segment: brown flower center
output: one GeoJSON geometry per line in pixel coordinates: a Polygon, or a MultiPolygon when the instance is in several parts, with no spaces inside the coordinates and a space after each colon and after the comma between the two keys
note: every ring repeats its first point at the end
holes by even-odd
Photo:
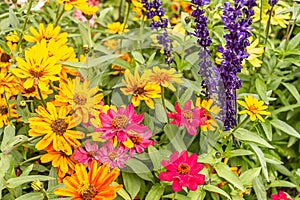
{"type": "Polygon", "coordinates": [[[83,192],[82,190],[80,194],[83,200],[93,200],[95,196],[96,196],[98,192],[94,186],[89,184],[87,187],[86,185],[84,189],[83,187],[83,192]]]}
{"type": "Polygon", "coordinates": [[[186,110],[188,111],[184,111],[183,113],[183,117],[186,119],[188,119],[188,120],[193,118],[193,114],[192,111],[186,110]]]}
{"type": "Polygon", "coordinates": [[[135,86],[133,90],[135,95],[138,95],[145,94],[145,92],[144,87],[137,87],[135,86]]]}
{"type": "Polygon", "coordinates": [[[53,122],[51,125],[51,127],[53,131],[54,132],[59,135],[63,135],[66,131],[68,127],[68,125],[65,121],[64,119],[60,118],[54,121],[53,122]]]}
{"type": "Polygon", "coordinates": [[[87,98],[84,96],[79,94],[75,94],[73,97],[73,102],[78,105],[85,105],[87,101],[87,98]]]}
{"type": "Polygon", "coordinates": [[[8,108],[5,106],[0,106],[0,114],[3,115],[7,114],[8,112],[8,108]]]}
{"type": "Polygon", "coordinates": [[[119,156],[117,152],[110,152],[108,155],[108,157],[111,159],[109,160],[114,160],[118,158],[119,156]]]}
{"type": "Polygon", "coordinates": [[[142,143],[142,137],[140,135],[136,133],[137,134],[132,134],[134,135],[130,136],[130,138],[134,144],[138,144],[138,145],[142,143]]]}
{"type": "Polygon", "coordinates": [[[9,62],[10,58],[10,56],[8,54],[4,53],[2,53],[0,58],[1,62],[9,62]]]}
{"type": "Polygon", "coordinates": [[[185,163],[182,163],[178,165],[177,172],[182,175],[185,175],[190,173],[190,166],[189,165],[185,163]]]}
{"type": "Polygon", "coordinates": [[[123,115],[117,115],[112,121],[112,123],[111,121],[113,127],[119,129],[126,127],[127,123],[128,125],[128,120],[127,116],[123,115]]]}
{"type": "Polygon", "coordinates": [[[43,76],[43,72],[41,71],[30,70],[29,72],[34,78],[38,78],[43,76]]]}
{"type": "Polygon", "coordinates": [[[36,89],[35,86],[30,87],[32,88],[25,89],[25,92],[30,94],[31,93],[35,92],[36,89]]]}

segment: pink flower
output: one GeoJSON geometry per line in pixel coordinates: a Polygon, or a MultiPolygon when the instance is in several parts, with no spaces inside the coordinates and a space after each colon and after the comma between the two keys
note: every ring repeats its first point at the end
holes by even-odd
{"type": "Polygon", "coordinates": [[[162,160],[162,164],[167,170],[167,172],[161,172],[158,176],[159,179],[164,181],[173,182],[172,186],[173,192],[177,192],[181,191],[183,186],[184,186],[194,191],[198,188],[198,185],[203,185],[204,183],[205,175],[199,173],[204,167],[205,166],[197,162],[197,154],[192,154],[189,158],[188,155],[188,151],[183,151],[180,155],[176,150],[170,157],[170,161],[162,160]]]}
{"type": "Polygon", "coordinates": [[[88,143],[90,142],[85,142],[85,150],[83,147],[79,147],[78,149],[74,151],[74,159],[80,163],[87,164],[88,162],[88,166],[90,169],[92,161],[95,160],[98,162],[100,162],[100,158],[99,149],[97,143],[95,142],[92,144],[88,143]]]}
{"type": "Polygon", "coordinates": [[[142,113],[141,115],[136,114],[134,110],[134,106],[130,103],[126,109],[124,107],[120,107],[116,113],[112,108],[108,110],[107,114],[101,112],[99,116],[103,127],[95,129],[96,131],[103,132],[102,137],[102,138],[107,140],[112,139],[116,137],[119,142],[123,142],[127,140],[129,136],[127,135],[127,131],[130,130],[136,131],[136,132],[140,133],[145,130],[144,129],[144,125],[140,124],[143,120],[144,117],[142,113]]]}
{"type": "Polygon", "coordinates": [[[292,200],[292,199],[287,197],[286,193],[282,191],[281,191],[277,194],[272,194],[271,197],[272,200],[292,200]]]}
{"type": "Polygon", "coordinates": [[[128,155],[127,156],[128,150],[129,149],[125,149],[122,147],[117,147],[119,148],[115,149],[112,143],[111,142],[107,142],[101,147],[99,151],[100,159],[101,163],[109,163],[111,168],[117,167],[119,168],[123,168],[125,167],[124,162],[132,157],[128,155]]]}
{"type": "Polygon", "coordinates": [[[178,104],[178,102],[175,103],[175,107],[176,113],[168,113],[168,117],[175,119],[169,124],[175,124],[179,127],[182,126],[186,127],[188,133],[192,135],[196,135],[197,133],[197,127],[204,124],[206,120],[203,118],[205,118],[204,113],[205,115],[204,109],[200,109],[197,107],[193,108],[192,105],[192,101],[190,100],[185,103],[184,108],[185,109],[181,110],[178,104]]]}

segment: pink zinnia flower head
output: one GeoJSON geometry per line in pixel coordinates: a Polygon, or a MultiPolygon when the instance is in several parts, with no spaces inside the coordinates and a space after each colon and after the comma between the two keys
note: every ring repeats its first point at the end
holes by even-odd
{"type": "Polygon", "coordinates": [[[272,194],[271,196],[272,200],[292,200],[292,199],[287,197],[286,193],[282,191],[281,191],[277,194],[272,194]]]}
{"type": "Polygon", "coordinates": [[[95,142],[92,144],[88,142],[85,142],[85,148],[81,147],[74,151],[74,158],[77,162],[85,164],[88,164],[89,169],[91,166],[92,161],[95,160],[98,162],[100,162],[100,158],[99,149],[97,143],[95,142]]]}
{"type": "Polygon", "coordinates": [[[123,168],[125,167],[124,162],[131,158],[131,156],[126,153],[128,153],[128,149],[126,149],[121,146],[117,148],[114,148],[113,144],[111,142],[107,142],[101,147],[99,152],[100,156],[101,163],[109,163],[111,168],[117,167],[119,168],[123,168]]]}
{"type": "Polygon", "coordinates": [[[99,116],[102,124],[102,128],[97,128],[96,131],[103,132],[102,137],[102,138],[106,140],[113,139],[115,136],[119,142],[123,142],[127,140],[128,139],[127,130],[131,130],[135,131],[139,133],[144,130],[144,125],[140,124],[143,120],[144,117],[143,114],[136,114],[134,110],[134,106],[130,103],[126,109],[123,107],[119,107],[117,112],[112,109],[108,110],[107,114],[101,112],[99,116]]]}
{"type": "Polygon", "coordinates": [[[206,120],[203,118],[205,118],[204,113],[205,115],[204,109],[199,109],[198,107],[194,107],[193,109],[192,101],[190,100],[185,103],[183,110],[181,110],[177,101],[175,104],[175,109],[176,113],[168,113],[167,117],[175,119],[169,124],[175,124],[179,127],[182,126],[186,127],[187,131],[190,135],[196,135],[197,133],[197,127],[204,124],[206,120]]]}
{"type": "Polygon", "coordinates": [[[197,162],[197,155],[193,154],[189,157],[187,151],[183,151],[180,155],[176,150],[170,157],[170,161],[162,160],[162,164],[167,170],[167,172],[161,172],[158,176],[159,179],[164,181],[173,182],[172,186],[173,192],[177,192],[181,191],[183,186],[184,186],[191,190],[195,191],[198,187],[198,185],[203,185],[204,183],[205,175],[199,173],[204,167],[204,165],[197,162]]]}

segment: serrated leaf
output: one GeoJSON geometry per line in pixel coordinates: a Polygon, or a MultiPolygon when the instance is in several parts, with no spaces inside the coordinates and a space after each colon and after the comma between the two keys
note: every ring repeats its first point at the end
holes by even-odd
{"type": "Polygon", "coordinates": [[[154,178],[149,168],[143,163],[141,161],[134,158],[131,158],[124,163],[129,167],[140,177],[145,180],[147,180],[153,182],[154,180],[154,178]]]}
{"type": "Polygon", "coordinates": [[[223,178],[239,189],[243,191],[244,191],[244,189],[243,185],[241,181],[235,173],[231,171],[230,167],[227,165],[221,162],[220,162],[215,165],[215,169],[219,177],[223,178]]]}
{"type": "Polygon", "coordinates": [[[138,193],[140,189],[140,181],[141,181],[139,177],[133,173],[122,172],[122,176],[125,188],[126,188],[126,190],[130,195],[132,199],[134,199],[138,193]]]}
{"type": "Polygon", "coordinates": [[[54,178],[48,176],[40,175],[29,175],[27,176],[22,176],[14,178],[11,178],[7,180],[7,187],[12,188],[18,187],[19,186],[25,183],[31,182],[37,180],[44,181],[53,180],[54,178]]]}
{"type": "Polygon", "coordinates": [[[40,192],[30,192],[32,193],[28,193],[17,198],[14,200],[40,200],[44,198],[43,194],[40,192]]]}
{"type": "Polygon", "coordinates": [[[226,152],[222,155],[224,156],[222,157],[229,158],[240,156],[251,155],[255,154],[251,151],[243,149],[234,149],[236,150],[232,150],[228,152],[226,152]]]}
{"type": "Polygon", "coordinates": [[[254,142],[258,144],[262,145],[266,147],[274,149],[274,147],[270,145],[267,141],[261,138],[261,137],[254,133],[242,128],[239,128],[234,135],[237,139],[245,141],[254,142]]]}
{"type": "Polygon", "coordinates": [[[173,124],[168,124],[164,126],[164,131],[168,138],[170,142],[173,146],[178,152],[182,152],[182,151],[187,149],[185,144],[182,139],[181,136],[180,132],[177,126],[173,124]]]}
{"type": "Polygon", "coordinates": [[[258,168],[253,168],[248,170],[244,172],[240,175],[240,179],[244,185],[251,185],[253,181],[254,178],[259,176],[261,169],[261,167],[256,167],[258,168]]]}
{"type": "Polygon", "coordinates": [[[160,200],[164,192],[164,188],[165,190],[164,186],[163,186],[156,184],[157,185],[153,185],[147,195],[145,199],[146,200],[160,200]]]}
{"type": "MultiPolygon", "coordinates": [[[[299,104],[300,102],[300,95],[296,87],[295,86],[295,85],[288,83],[283,83],[285,82],[281,83],[286,87],[293,96],[297,101],[299,104]]],[[[298,35],[300,35],[299,33],[298,35]]],[[[299,38],[300,40],[300,37],[299,38]]]]}
{"type": "Polygon", "coordinates": [[[213,185],[205,185],[204,188],[205,190],[216,193],[220,194],[224,196],[228,199],[231,199],[231,197],[223,190],[213,185]]]}
{"type": "Polygon", "coordinates": [[[262,173],[263,171],[264,176],[269,183],[268,169],[267,168],[266,160],[262,151],[257,145],[253,143],[249,143],[249,144],[256,154],[260,162],[262,169],[262,173]]]}
{"type": "Polygon", "coordinates": [[[273,119],[271,122],[272,125],[276,128],[288,134],[289,135],[296,137],[300,139],[300,134],[291,126],[285,122],[278,119],[273,119]]]}
{"type": "Polygon", "coordinates": [[[290,182],[282,180],[275,180],[274,182],[273,180],[269,186],[270,187],[283,187],[294,188],[298,186],[290,182]]]}

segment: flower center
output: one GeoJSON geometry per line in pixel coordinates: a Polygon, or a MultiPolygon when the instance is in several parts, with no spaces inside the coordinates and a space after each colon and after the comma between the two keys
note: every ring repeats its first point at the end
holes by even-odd
{"type": "Polygon", "coordinates": [[[252,105],[249,107],[250,112],[254,113],[252,114],[257,114],[258,112],[258,110],[256,106],[252,105]]]}
{"type": "Polygon", "coordinates": [[[110,152],[108,155],[108,156],[110,159],[111,160],[116,160],[119,156],[117,152],[110,152]]]}
{"type": "Polygon", "coordinates": [[[135,86],[133,90],[134,90],[134,94],[137,95],[145,94],[145,92],[144,87],[137,87],[135,86]]]}
{"type": "Polygon", "coordinates": [[[25,92],[28,93],[32,93],[36,90],[35,86],[30,87],[32,88],[25,89],[25,92]]]}
{"type": "Polygon", "coordinates": [[[8,54],[4,53],[2,53],[0,58],[1,62],[9,62],[10,58],[10,56],[8,54]]]}
{"type": "Polygon", "coordinates": [[[132,134],[134,135],[130,136],[130,138],[134,144],[138,144],[138,145],[142,143],[142,137],[140,135],[136,133],[137,134],[132,134]]]}
{"type": "Polygon", "coordinates": [[[80,195],[81,196],[83,200],[93,200],[93,199],[97,194],[98,192],[94,186],[89,184],[89,183],[85,181],[86,182],[82,182],[79,187],[78,190],[77,190],[80,195]]]}
{"type": "Polygon", "coordinates": [[[177,172],[182,175],[185,175],[190,173],[190,166],[189,165],[185,163],[181,163],[181,165],[180,163],[177,169],[177,172]]]}
{"type": "Polygon", "coordinates": [[[63,135],[66,131],[68,127],[68,125],[65,121],[64,119],[60,118],[54,121],[53,122],[51,125],[51,127],[53,131],[54,132],[59,135],[63,135]]]}
{"type": "Polygon", "coordinates": [[[7,114],[8,112],[8,108],[5,106],[0,106],[0,114],[3,115],[7,114]]]}
{"type": "Polygon", "coordinates": [[[192,119],[193,115],[192,111],[187,110],[183,112],[183,117],[188,120],[191,119],[192,119]]]}
{"type": "Polygon", "coordinates": [[[156,80],[160,82],[164,81],[168,81],[168,77],[167,74],[163,73],[160,73],[156,78],[156,80]]]}
{"type": "Polygon", "coordinates": [[[89,151],[88,154],[89,156],[94,157],[96,154],[96,152],[94,151],[89,151]]]}
{"type": "Polygon", "coordinates": [[[113,127],[118,129],[125,128],[128,123],[128,119],[127,116],[123,115],[117,115],[112,121],[112,123],[111,121],[113,127]]]}
{"type": "Polygon", "coordinates": [[[43,72],[41,71],[30,70],[29,72],[34,78],[38,78],[42,76],[43,76],[43,72]]]}
{"type": "Polygon", "coordinates": [[[85,105],[87,101],[87,98],[84,96],[79,94],[75,94],[73,97],[73,102],[78,105],[85,105]]]}

